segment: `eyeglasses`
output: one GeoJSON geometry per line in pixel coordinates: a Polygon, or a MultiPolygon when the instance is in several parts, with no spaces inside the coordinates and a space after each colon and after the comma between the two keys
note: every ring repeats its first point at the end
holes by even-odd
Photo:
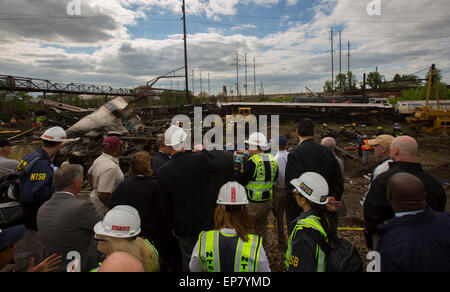
{"type": "Polygon", "coordinates": [[[98,242],[104,242],[108,240],[100,238],[95,235],[94,236],[94,240],[98,242]]]}

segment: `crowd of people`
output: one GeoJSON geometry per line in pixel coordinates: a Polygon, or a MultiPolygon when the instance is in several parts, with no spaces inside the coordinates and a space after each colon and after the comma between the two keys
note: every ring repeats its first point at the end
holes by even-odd
{"type": "MultiPolygon", "coordinates": [[[[103,139],[103,152],[88,169],[76,164],[67,164],[55,170],[52,160],[67,138],[64,130],[59,127],[49,128],[41,137],[42,145],[19,162],[5,158],[11,150],[8,140],[0,138],[0,176],[33,163],[21,185],[19,200],[25,211],[24,223],[0,230],[0,270],[14,259],[13,271],[66,272],[153,272],[157,271],[226,272],[270,272],[270,264],[264,248],[268,246],[267,223],[270,212],[274,212],[278,247],[285,253],[285,269],[290,272],[326,272],[328,254],[311,234],[311,229],[330,243],[337,239],[338,213],[343,207],[344,179],[344,162],[333,152],[337,142],[330,136],[317,143],[314,139],[314,122],[306,117],[300,121],[296,130],[299,143],[289,151],[286,136],[275,137],[279,150],[275,157],[265,151],[270,143],[261,132],[250,133],[245,149],[236,150],[247,154],[241,170],[236,174],[232,151],[220,150],[207,151],[202,145],[195,145],[194,151],[187,151],[186,132],[174,124],[158,137],[158,152],[152,161],[149,152],[142,151],[131,155],[129,173],[122,172],[118,158],[123,141],[119,137],[110,136],[103,139]],[[87,178],[91,191],[89,200],[78,197],[87,178]]],[[[381,161],[373,170],[368,191],[361,200],[364,212],[366,242],[368,247],[379,252],[381,257],[380,271],[450,271],[450,214],[445,212],[446,194],[442,185],[417,162],[418,145],[414,138],[402,134],[397,137],[381,134],[367,142],[381,161]]]]}

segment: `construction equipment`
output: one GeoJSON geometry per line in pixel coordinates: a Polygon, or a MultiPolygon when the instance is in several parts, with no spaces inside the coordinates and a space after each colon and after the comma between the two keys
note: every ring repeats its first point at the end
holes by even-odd
{"type": "Polygon", "coordinates": [[[419,133],[430,134],[434,134],[445,133],[447,124],[450,124],[450,111],[446,109],[441,109],[439,101],[439,83],[438,72],[435,67],[435,64],[432,64],[430,70],[426,102],[424,107],[416,109],[412,117],[409,117],[406,119],[407,123],[419,133]],[[436,109],[430,106],[429,102],[431,95],[431,91],[433,84],[435,88],[436,109]]]}
{"type": "Polygon", "coordinates": [[[244,120],[247,116],[251,115],[251,108],[247,108],[248,107],[244,108],[238,108],[238,115],[242,115],[244,118],[244,120]]]}

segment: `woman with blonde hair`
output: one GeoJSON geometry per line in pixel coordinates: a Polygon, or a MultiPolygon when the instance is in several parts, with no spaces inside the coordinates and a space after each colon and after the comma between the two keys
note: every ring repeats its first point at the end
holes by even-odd
{"type": "Polygon", "coordinates": [[[150,153],[143,151],[132,154],[130,161],[130,176],[120,183],[109,199],[107,205],[110,209],[120,205],[126,205],[134,207],[139,213],[142,224],[142,229],[141,236],[153,243],[160,253],[162,268],[164,272],[167,268],[169,263],[168,235],[170,232],[167,221],[162,202],[162,196],[156,176],[152,176],[153,172],[150,163],[150,153]]]}
{"type": "Polygon", "coordinates": [[[248,199],[246,190],[243,186],[236,182],[229,182],[220,188],[214,220],[215,224],[215,230],[201,232],[192,254],[189,267],[192,272],[270,272],[269,263],[266,254],[262,245],[262,238],[256,235],[250,233],[250,229],[247,210],[248,199]]]}
{"type": "MultiPolygon", "coordinates": [[[[101,252],[107,255],[106,261],[110,255],[120,252],[126,253],[139,261],[142,265],[145,272],[156,272],[160,270],[159,266],[158,253],[155,247],[148,241],[138,236],[141,233],[139,213],[132,206],[121,205],[115,207],[107,213],[102,221],[97,223],[94,227],[95,237],[94,237],[97,242],[97,249],[101,252]]],[[[93,271],[101,270],[101,265],[93,271]]]]}

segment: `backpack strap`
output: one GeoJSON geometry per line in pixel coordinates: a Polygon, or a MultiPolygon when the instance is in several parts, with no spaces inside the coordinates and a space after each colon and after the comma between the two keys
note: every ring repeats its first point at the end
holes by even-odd
{"type": "Polygon", "coordinates": [[[322,234],[316,230],[312,228],[303,228],[302,231],[303,231],[307,234],[314,240],[316,241],[316,242],[324,252],[328,255],[333,249],[333,247],[327,242],[322,234]]]}

